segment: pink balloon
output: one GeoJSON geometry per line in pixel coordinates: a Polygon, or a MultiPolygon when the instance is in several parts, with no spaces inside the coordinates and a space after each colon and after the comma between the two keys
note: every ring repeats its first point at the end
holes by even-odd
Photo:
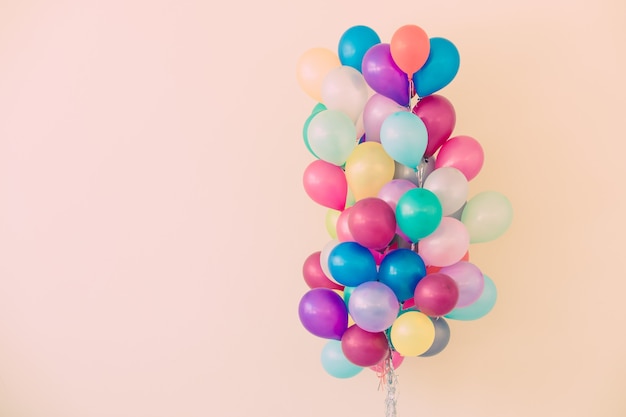
{"type": "Polygon", "coordinates": [[[408,109],[400,105],[393,100],[380,94],[373,94],[366,103],[363,112],[363,122],[366,138],[367,141],[380,142],[380,131],[382,123],[389,115],[399,111],[408,111],[408,109]]]}
{"type": "Polygon", "coordinates": [[[439,317],[448,313],[454,309],[458,301],[459,295],[459,291],[455,281],[447,275],[440,273],[434,273],[425,276],[420,280],[415,289],[415,295],[414,299],[415,305],[422,313],[432,317],[439,317]]]}
{"type": "Polygon", "coordinates": [[[338,166],[322,160],[315,160],[307,166],[304,172],[303,179],[303,184],[305,191],[310,198],[317,203],[323,206],[337,210],[343,210],[345,206],[348,187],[344,171],[338,166]]]}
{"type": "Polygon", "coordinates": [[[374,197],[368,197],[358,201],[352,206],[348,220],[349,228],[352,235],[355,241],[365,247],[371,249],[382,249],[389,245],[395,235],[396,229],[396,222],[395,213],[387,203],[381,199],[374,197]]]}
{"type": "Polygon", "coordinates": [[[474,138],[467,136],[457,136],[450,139],[443,144],[437,156],[435,166],[438,168],[448,166],[454,167],[461,171],[469,181],[475,177],[480,171],[484,162],[484,152],[479,142],[474,138]]]}
{"type": "Polygon", "coordinates": [[[364,367],[374,366],[384,359],[389,352],[389,345],[384,332],[367,332],[356,325],[352,325],[344,332],[341,341],[342,350],[346,358],[354,364],[364,367]]]}
{"type": "Polygon", "coordinates": [[[443,217],[437,229],[430,235],[419,241],[418,248],[418,252],[427,266],[433,266],[442,267],[451,265],[461,260],[465,255],[468,250],[470,242],[469,232],[463,223],[455,218],[449,217],[443,217]]]}
{"type": "Polygon", "coordinates": [[[484,287],[484,276],[479,268],[470,262],[460,261],[450,266],[443,267],[439,272],[450,276],[456,283],[459,290],[459,298],[455,308],[467,307],[476,301],[482,294],[484,287]]]}
{"type": "Polygon", "coordinates": [[[337,219],[336,224],[336,230],[337,238],[340,242],[351,241],[355,241],[350,231],[348,221],[351,207],[347,207],[340,214],[337,219]]]}
{"type": "Polygon", "coordinates": [[[380,265],[381,262],[385,255],[386,254],[375,249],[369,249],[371,253],[374,258],[376,265],[380,265]]]}
{"type": "Polygon", "coordinates": [[[424,157],[431,157],[444,143],[450,136],[455,127],[456,119],[456,114],[452,103],[446,98],[440,95],[433,94],[425,97],[420,100],[413,109],[413,113],[420,117],[425,124],[428,134],[428,141],[424,157]]]}
{"type": "MultiPolygon", "coordinates": [[[[395,350],[392,353],[392,363],[394,370],[399,368],[404,361],[404,357],[395,350]]],[[[385,364],[387,357],[375,365],[370,367],[370,369],[377,373],[381,374],[385,372],[385,364]]]]}
{"type": "Polygon", "coordinates": [[[321,267],[320,259],[321,251],[317,251],[308,256],[303,264],[302,271],[305,283],[312,289],[315,288],[325,288],[343,290],[344,286],[338,284],[332,281],[326,276],[321,267]]]}

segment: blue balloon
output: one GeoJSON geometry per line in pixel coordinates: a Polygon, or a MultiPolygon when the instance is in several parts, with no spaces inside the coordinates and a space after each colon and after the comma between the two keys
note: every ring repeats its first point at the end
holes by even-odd
{"type": "Polygon", "coordinates": [[[355,287],[367,281],[375,281],[377,278],[377,268],[375,260],[370,250],[355,242],[342,242],[333,248],[329,255],[328,262],[329,271],[334,279],[339,283],[348,287],[355,287]]]}
{"type": "Polygon", "coordinates": [[[336,340],[329,340],[323,348],[321,354],[321,359],[322,365],[325,371],[332,376],[338,378],[350,378],[355,376],[361,372],[364,368],[354,364],[347,359],[344,354],[341,347],[341,342],[336,340]]]}
{"type": "Polygon", "coordinates": [[[430,357],[435,355],[443,351],[448,344],[450,339],[450,328],[447,322],[444,318],[440,317],[434,318],[430,317],[430,318],[434,325],[435,329],[435,338],[430,348],[425,352],[418,356],[423,357],[430,357]]]}
{"type": "Polygon", "coordinates": [[[454,79],[458,71],[460,63],[460,56],[458,50],[454,44],[445,38],[436,38],[430,38],[430,51],[428,59],[421,69],[416,72],[413,76],[413,80],[417,95],[421,97],[424,97],[434,93],[446,86],[454,79]]]}
{"type": "Polygon", "coordinates": [[[381,125],[380,134],[380,142],[386,152],[390,156],[396,161],[402,164],[415,169],[421,164],[428,141],[428,135],[426,127],[424,123],[418,116],[411,112],[405,111],[398,111],[387,116],[381,125]]]}
{"type": "Polygon", "coordinates": [[[369,48],[381,42],[379,35],[372,29],[366,26],[358,25],[350,28],[340,37],[338,48],[338,54],[341,64],[352,67],[361,72],[362,68],[362,63],[363,57],[369,48]]]}
{"type": "Polygon", "coordinates": [[[444,317],[457,320],[469,321],[478,319],[489,313],[493,308],[497,299],[497,290],[494,282],[486,275],[484,275],[484,288],[482,293],[478,300],[466,307],[460,308],[456,308],[446,315],[444,317]]]}
{"type": "Polygon", "coordinates": [[[420,280],[426,275],[426,267],[424,262],[420,256],[410,249],[400,248],[386,254],[380,265],[378,279],[392,289],[399,301],[402,302],[414,297],[415,288],[420,280]]]}

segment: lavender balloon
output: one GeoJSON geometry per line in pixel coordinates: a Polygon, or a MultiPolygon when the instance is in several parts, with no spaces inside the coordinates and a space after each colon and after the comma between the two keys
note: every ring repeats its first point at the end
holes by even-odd
{"type": "Polygon", "coordinates": [[[400,105],[393,100],[381,94],[373,94],[368,100],[363,110],[363,122],[367,141],[380,142],[380,129],[386,117],[398,111],[408,111],[408,109],[400,105]]]}
{"type": "Polygon", "coordinates": [[[407,191],[411,189],[416,188],[415,184],[409,180],[405,179],[393,179],[384,185],[376,196],[386,202],[392,209],[395,213],[396,206],[398,201],[403,194],[407,191]]]}
{"type": "Polygon", "coordinates": [[[349,304],[348,308],[351,316],[356,324],[364,330],[371,332],[380,332],[390,328],[397,317],[400,308],[398,300],[395,294],[389,287],[382,283],[377,281],[369,281],[358,286],[353,290],[349,300],[349,304]]]}
{"type": "Polygon", "coordinates": [[[480,269],[475,265],[466,261],[460,261],[452,265],[444,267],[438,272],[450,276],[456,283],[459,290],[459,298],[455,307],[456,308],[460,308],[469,306],[479,299],[483,291],[485,282],[484,277],[480,269]]]}
{"type": "Polygon", "coordinates": [[[382,95],[392,99],[402,106],[408,106],[409,102],[409,81],[407,75],[395,63],[391,55],[390,48],[390,44],[382,43],[373,46],[367,51],[363,58],[362,65],[362,73],[367,83],[373,90],[382,95]]]}
{"type": "Polygon", "coordinates": [[[299,317],[302,324],[309,332],[316,336],[323,338],[340,340],[347,328],[348,322],[347,309],[344,300],[335,292],[327,288],[317,288],[311,290],[304,294],[299,304],[299,317]]]}

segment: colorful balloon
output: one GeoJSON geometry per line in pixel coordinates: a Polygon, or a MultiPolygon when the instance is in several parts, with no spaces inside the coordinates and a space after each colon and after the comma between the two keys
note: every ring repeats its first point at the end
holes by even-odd
{"type": "Polygon", "coordinates": [[[340,340],[347,328],[348,320],[348,313],[343,299],[332,290],[327,288],[316,288],[308,291],[301,299],[299,305],[299,316],[301,323],[307,331],[316,336],[323,338],[340,340]]]}
{"type": "Polygon", "coordinates": [[[395,212],[384,200],[374,197],[369,197],[357,201],[350,209],[350,214],[348,220],[349,231],[354,240],[366,248],[378,250],[387,247],[395,236],[396,226],[395,212]]]}
{"type": "Polygon", "coordinates": [[[349,313],[357,325],[364,330],[372,332],[380,332],[389,328],[395,320],[398,314],[400,307],[398,300],[393,292],[389,287],[382,283],[377,281],[370,281],[359,285],[353,290],[349,300],[348,309],[349,313]]]}
{"type": "Polygon", "coordinates": [[[483,165],[484,161],[484,152],[479,142],[474,138],[467,136],[457,136],[450,139],[443,144],[437,156],[436,168],[446,167],[446,166],[456,168],[464,174],[468,181],[476,177],[483,165]]]}
{"type": "Polygon", "coordinates": [[[323,369],[330,375],[336,378],[344,379],[353,377],[360,373],[365,368],[354,364],[347,359],[342,351],[341,342],[337,340],[328,340],[324,346],[321,353],[321,361],[323,369]]]}
{"type": "Polygon", "coordinates": [[[440,273],[428,274],[420,280],[415,289],[414,301],[416,308],[426,315],[433,317],[437,317],[445,315],[454,309],[458,301],[459,295],[459,291],[455,281],[447,275],[440,273]]]}
{"type": "Polygon", "coordinates": [[[466,261],[460,261],[452,265],[444,267],[438,272],[450,276],[455,282],[459,290],[459,298],[454,308],[466,307],[477,301],[484,289],[484,278],[480,269],[475,265],[466,261]]]}
{"type": "Polygon", "coordinates": [[[418,283],[426,274],[426,267],[421,257],[411,249],[399,248],[386,254],[380,265],[378,278],[380,282],[388,286],[395,294],[398,300],[402,302],[414,297],[415,288],[418,283]]]}
{"type": "Polygon", "coordinates": [[[394,322],[391,328],[390,335],[390,340],[395,350],[404,357],[418,356],[426,352],[433,344],[435,337],[435,330],[434,325],[430,318],[424,313],[416,311],[408,311],[399,316],[394,322]]]}
{"type": "Polygon", "coordinates": [[[421,27],[414,25],[404,25],[396,30],[392,36],[390,43],[390,52],[394,61],[402,71],[411,76],[424,65],[428,58],[430,49],[430,42],[427,34],[421,27]]]}
{"type": "Polygon", "coordinates": [[[368,86],[362,74],[351,66],[341,66],[332,69],[324,78],[321,91],[323,103],[330,109],[340,111],[349,116],[353,123],[357,122],[369,97],[368,86]]]}
{"type": "Polygon", "coordinates": [[[451,102],[446,98],[440,95],[430,95],[419,100],[412,111],[415,114],[422,120],[428,133],[428,143],[424,155],[426,158],[432,156],[443,144],[449,138],[453,131],[456,123],[456,115],[455,110],[451,102]]]}
{"type": "Polygon", "coordinates": [[[430,348],[425,352],[418,356],[423,357],[429,357],[437,355],[447,347],[450,339],[450,329],[449,325],[445,319],[441,317],[431,318],[435,328],[435,337],[433,342],[430,348]]]}
{"type": "Polygon", "coordinates": [[[418,252],[427,265],[442,267],[451,265],[461,260],[468,250],[470,242],[470,237],[467,229],[463,223],[456,219],[449,217],[443,217],[437,229],[431,234],[423,239],[419,241],[418,252]]]}
{"type": "Polygon", "coordinates": [[[367,367],[376,365],[389,354],[389,346],[384,332],[369,332],[360,328],[358,325],[353,325],[346,330],[341,340],[342,350],[346,358],[351,362],[358,366],[367,367]]]}
{"type": "Polygon", "coordinates": [[[329,267],[329,262],[328,262],[330,254],[335,247],[340,243],[338,239],[332,239],[325,244],[322,249],[320,255],[320,265],[324,274],[333,282],[336,282],[331,273],[329,267]]]}
{"type": "Polygon", "coordinates": [[[356,146],[346,162],[345,167],[345,174],[348,185],[356,201],[364,198],[375,197],[383,186],[392,179],[395,167],[394,161],[385,151],[380,143],[372,142],[365,142],[356,146]]]}
{"type": "Polygon", "coordinates": [[[414,242],[424,238],[433,233],[438,227],[442,219],[442,210],[441,205],[436,195],[430,191],[422,188],[416,188],[407,191],[399,200],[396,209],[396,216],[398,225],[401,231],[414,242]]]}
{"type": "Polygon", "coordinates": [[[460,61],[459,53],[455,45],[450,41],[444,38],[438,37],[430,38],[430,50],[428,59],[422,67],[413,76],[416,92],[420,97],[424,97],[434,93],[445,87],[454,79],[458,72],[460,61]]]}
{"type": "Polygon", "coordinates": [[[381,94],[376,93],[371,96],[366,103],[363,110],[363,123],[367,141],[376,142],[380,142],[380,133],[381,127],[385,119],[390,115],[397,112],[402,111],[409,112],[408,108],[401,106],[395,101],[381,94]]]}
{"type": "Polygon", "coordinates": [[[445,315],[446,318],[465,321],[475,320],[483,317],[489,313],[492,310],[496,303],[497,297],[497,290],[495,284],[491,278],[484,274],[484,288],[482,293],[478,300],[466,307],[460,308],[456,308],[449,313],[445,315]]]}
{"type": "Polygon", "coordinates": [[[452,215],[464,205],[467,199],[469,191],[469,184],[467,179],[463,173],[454,167],[442,167],[434,170],[424,182],[423,187],[433,192],[438,198],[442,206],[442,215],[447,216],[452,215]]]}
{"type": "Polygon", "coordinates": [[[339,41],[338,50],[338,55],[341,63],[354,68],[360,72],[361,71],[363,58],[366,52],[373,46],[381,42],[379,35],[370,27],[362,25],[358,25],[350,28],[343,33],[339,41]]]}
{"type": "Polygon", "coordinates": [[[331,289],[342,290],[344,287],[330,280],[321,267],[320,257],[321,259],[321,251],[316,251],[308,256],[303,263],[302,272],[305,282],[311,289],[316,288],[327,288],[331,289]]]}
{"type": "Polygon", "coordinates": [[[349,219],[350,211],[353,207],[348,207],[338,216],[336,224],[337,239],[342,242],[349,241],[355,241],[355,240],[350,231],[348,220],[349,219]]]}
{"type": "Polygon", "coordinates": [[[511,224],[513,217],[513,210],[512,205],[508,198],[501,193],[494,191],[485,191],[476,195],[469,200],[464,208],[461,220],[466,227],[469,233],[471,243],[480,243],[493,240],[504,234],[511,224]]]}
{"type": "Polygon", "coordinates": [[[343,285],[355,287],[367,281],[373,281],[377,279],[377,270],[376,263],[370,251],[361,245],[355,242],[341,242],[333,248],[329,255],[328,262],[329,270],[334,280],[343,285]]]}
{"type": "Polygon", "coordinates": [[[409,167],[416,168],[422,162],[428,139],[428,135],[426,127],[421,119],[413,113],[404,111],[399,111],[388,116],[382,123],[380,133],[380,141],[387,154],[396,161],[409,167]]]}
{"type": "Polygon", "coordinates": [[[303,174],[303,186],[305,191],[310,198],[317,203],[325,207],[342,211],[346,203],[347,185],[346,177],[343,170],[338,166],[322,160],[315,160],[308,165],[303,174]]]}
{"type": "Polygon", "coordinates": [[[325,217],[325,223],[326,229],[329,235],[333,239],[337,239],[337,220],[341,213],[341,211],[333,209],[327,209],[325,217]]]}
{"type": "Polygon", "coordinates": [[[391,55],[389,43],[381,43],[371,47],[364,55],[362,63],[362,73],[368,85],[376,92],[393,100],[399,104],[408,107],[409,103],[409,81],[407,75],[397,65],[391,55]]]}
{"type": "Polygon", "coordinates": [[[313,151],[310,146],[308,139],[308,127],[311,121],[315,115],[323,110],[327,109],[325,105],[321,103],[317,103],[313,108],[311,114],[307,118],[303,126],[303,137],[305,145],[308,151],[316,158],[319,158],[313,151]]]}
{"type": "Polygon", "coordinates": [[[296,65],[296,76],[299,84],[303,91],[316,101],[322,102],[321,88],[324,79],[331,69],[335,68],[341,65],[337,54],[325,48],[316,47],[305,51],[299,58],[296,65]]]}
{"type": "Polygon", "coordinates": [[[352,121],[343,111],[327,109],[320,112],[315,115],[310,122],[308,127],[307,136],[309,145],[316,156],[320,159],[338,166],[342,166],[357,144],[356,137],[356,128],[352,121]]]}

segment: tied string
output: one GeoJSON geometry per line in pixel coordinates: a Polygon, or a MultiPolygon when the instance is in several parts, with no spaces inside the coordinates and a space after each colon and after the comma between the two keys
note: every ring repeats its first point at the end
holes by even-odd
{"type": "Polygon", "coordinates": [[[397,376],[393,364],[392,357],[392,351],[390,346],[389,354],[385,360],[378,374],[379,380],[379,391],[382,387],[386,391],[385,406],[385,417],[396,417],[397,399],[397,376]]]}

